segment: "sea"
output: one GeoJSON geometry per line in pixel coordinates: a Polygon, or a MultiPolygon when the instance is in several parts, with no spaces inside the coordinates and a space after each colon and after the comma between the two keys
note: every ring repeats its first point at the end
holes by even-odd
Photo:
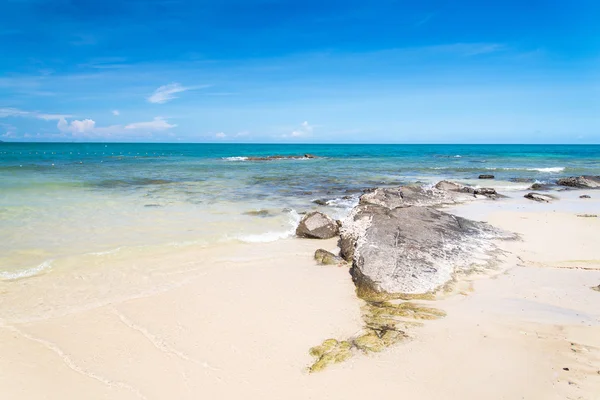
{"type": "Polygon", "coordinates": [[[381,186],[395,186],[409,183],[434,184],[443,178],[477,186],[490,186],[507,193],[525,190],[534,182],[551,183],[564,176],[600,175],[600,145],[406,145],[244,144],[35,143],[0,143],[0,281],[20,280],[52,272],[64,259],[77,260],[78,268],[124,253],[139,254],[168,249],[175,251],[186,246],[210,246],[218,244],[271,242],[291,238],[302,213],[320,209],[335,218],[342,218],[355,205],[364,189],[381,186]],[[286,158],[255,161],[252,157],[280,156],[286,158]],[[479,174],[494,174],[495,180],[478,180],[479,174]]]}

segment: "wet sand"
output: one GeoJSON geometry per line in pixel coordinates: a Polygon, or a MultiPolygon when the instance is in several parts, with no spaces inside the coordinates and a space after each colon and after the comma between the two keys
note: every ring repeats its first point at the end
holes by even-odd
{"type": "Polygon", "coordinates": [[[200,248],[191,247],[146,258],[116,257],[111,265],[86,266],[66,265],[39,276],[0,284],[0,386],[5,399],[196,399],[202,397],[218,399],[354,399],[399,396],[415,399],[600,399],[600,293],[590,288],[600,284],[600,218],[576,217],[581,213],[600,214],[600,192],[590,192],[592,199],[578,199],[585,191],[559,192],[560,200],[542,205],[513,194],[514,198],[453,207],[451,211],[519,233],[523,241],[498,243],[508,254],[496,272],[469,278],[458,293],[441,300],[420,302],[446,311],[447,316],[411,330],[411,338],[379,353],[360,354],[317,373],[307,373],[313,360],[307,350],[329,338],[344,339],[357,334],[362,326],[360,307],[347,267],[318,266],[311,257],[317,248],[336,249],[335,240],[321,241],[290,239],[271,243],[228,245],[200,248]]]}

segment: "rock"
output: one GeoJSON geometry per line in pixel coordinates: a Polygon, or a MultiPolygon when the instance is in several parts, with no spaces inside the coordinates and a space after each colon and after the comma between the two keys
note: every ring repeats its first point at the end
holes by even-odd
{"type": "MultiPolygon", "coordinates": [[[[592,287],[592,291],[593,290],[600,292],[600,285],[594,287],[592,287]]],[[[600,370],[599,373],[600,375],[600,370]]]]}
{"type": "Polygon", "coordinates": [[[588,195],[582,195],[578,197],[582,199],[588,199],[592,197],[588,195]]]}
{"type": "Polygon", "coordinates": [[[437,189],[447,191],[465,193],[470,193],[474,194],[475,193],[475,189],[471,187],[459,184],[455,182],[453,182],[444,180],[439,182],[435,185],[436,190],[437,189]]]}
{"type": "Polygon", "coordinates": [[[510,178],[509,180],[513,182],[522,183],[527,183],[534,182],[534,179],[532,178],[520,178],[516,177],[518,178],[510,178]]]}
{"type": "Polygon", "coordinates": [[[323,206],[327,206],[327,201],[323,199],[317,199],[312,201],[314,202],[312,203],[323,206]]]}
{"type": "Polygon", "coordinates": [[[252,216],[265,217],[272,216],[272,215],[269,211],[264,209],[259,209],[261,210],[255,210],[247,211],[242,214],[252,216]]]}
{"type": "Polygon", "coordinates": [[[273,160],[296,159],[300,159],[305,158],[312,159],[317,158],[317,157],[311,154],[304,154],[303,156],[285,155],[260,156],[255,156],[247,157],[246,160],[251,161],[269,161],[273,160]]]}
{"type": "Polygon", "coordinates": [[[538,183],[534,183],[529,189],[530,190],[538,191],[545,190],[549,190],[550,188],[550,186],[538,183]]]}
{"type": "Polygon", "coordinates": [[[495,177],[494,175],[488,174],[481,174],[480,176],[479,174],[479,179],[494,179],[495,177]]]}
{"type": "Polygon", "coordinates": [[[330,252],[323,249],[319,249],[315,251],[314,257],[317,262],[322,265],[336,265],[346,262],[341,257],[337,256],[330,252]]]}
{"type": "Polygon", "coordinates": [[[594,218],[599,217],[595,214],[578,214],[577,217],[592,218],[594,218]]]}
{"type": "Polygon", "coordinates": [[[317,158],[315,155],[309,154],[304,154],[304,158],[312,159],[317,158]]]}
{"type": "Polygon", "coordinates": [[[319,239],[328,239],[337,236],[339,233],[339,228],[336,222],[325,214],[314,211],[316,212],[311,212],[305,215],[300,222],[296,230],[296,235],[300,237],[319,239]]]}
{"type": "Polygon", "coordinates": [[[570,177],[558,179],[557,184],[561,186],[564,186],[578,188],[600,188],[600,176],[579,176],[577,177],[570,177]]]}
{"type": "Polygon", "coordinates": [[[553,200],[554,200],[554,198],[548,195],[538,194],[539,193],[530,192],[524,196],[525,198],[539,202],[545,202],[547,203],[553,200]]]}
{"type": "Polygon", "coordinates": [[[452,204],[471,199],[473,197],[456,191],[452,191],[435,188],[424,188],[420,186],[400,186],[402,187],[384,188],[378,188],[367,191],[359,198],[359,204],[366,205],[376,205],[391,209],[399,207],[424,206],[429,206],[447,204],[452,204]]]}
{"type": "Polygon", "coordinates": [[[497,194],[496,190],[492,188],[477,188],[479,189],[475,189],[474,194],[477,195],[481,195],[489,197],[495,197],[497,194]]]}
{"type": "Polygon", "coordinates": [[[344,258],[353,262],[351,273],[359,296],[365,300],[378,301],[405,296],[425,295],[438,289],[452,278],[454,271],[470,269],[475,262],[485,263],[488,255],[484,249],[492,249],[491,238],[505,238],[512,237],[484,223],[472,221],[446,213],[430,207],[402,207],[391,209],[382,206],[363,204],[354,208],[344,222],[341,231],[340,247],[344,258]]]}

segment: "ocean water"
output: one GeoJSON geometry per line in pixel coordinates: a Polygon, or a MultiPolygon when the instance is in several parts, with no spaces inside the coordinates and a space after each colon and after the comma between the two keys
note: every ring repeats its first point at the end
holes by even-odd
{"type": "Polygon", "coordinates": [[[492,173],[497,179],[484,182],[502,191],[524,190],[533,182],[552,182],[560,177],[586,174],[600,175],[600,145],[277,145],[255,144],[132,144],[0,143],[0,280],[9,281],[48,272],[57,267],[63,259],[78,257],[82,268],[97,259],[106,259],[135,250],[136,254],[190,245],[207,247],[217,243],[274,241],[292,236],[301,213],[314,209],[322,209],[334,217],[342,218],[365,188],[417,182],[431,184],[445,178],[475,185],[485,184],[477,178],[479,174],[492,173]],[[287,159],[251,162],[247,157],[261,157],[274,155],[295,156],[287,159]],[[318,158],[304,159],[306,152],[318,158]],[[315,200],[325,201],[327,205],[316,205],[315,200]]]}

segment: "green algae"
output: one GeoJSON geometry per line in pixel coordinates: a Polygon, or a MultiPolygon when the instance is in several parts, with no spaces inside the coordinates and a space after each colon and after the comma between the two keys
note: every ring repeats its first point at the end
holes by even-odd
{"type": "Polygon", "coordinates": [[[311,348],[309,354],[317,360],[308,368],[311,373],[321,371],[330,365],[345,361],[353,356],[355,349],[363,353],[377,353],[383,351],[387,348],[409,338],[407,331],[414,327],[422,325],[421,320],[432,320],[444,317],[447,313],[438,309],[409,302],[394,303],[386,302],[366,302],[361,308],[364,325],[363,332],[358,336],[342,341],[334,339],[327,339],[321,345],[311,348]]]}
{"type": "Polygon", "coordinates": [[[345,361],[352,356],[352,344],[347,341],[338,341],[335,339],[327,339],[320,346],[312,347],[308,353],[317,359],[309,368],[309,372],[317,372],[323,370],[329,365],[345,361]]]}

